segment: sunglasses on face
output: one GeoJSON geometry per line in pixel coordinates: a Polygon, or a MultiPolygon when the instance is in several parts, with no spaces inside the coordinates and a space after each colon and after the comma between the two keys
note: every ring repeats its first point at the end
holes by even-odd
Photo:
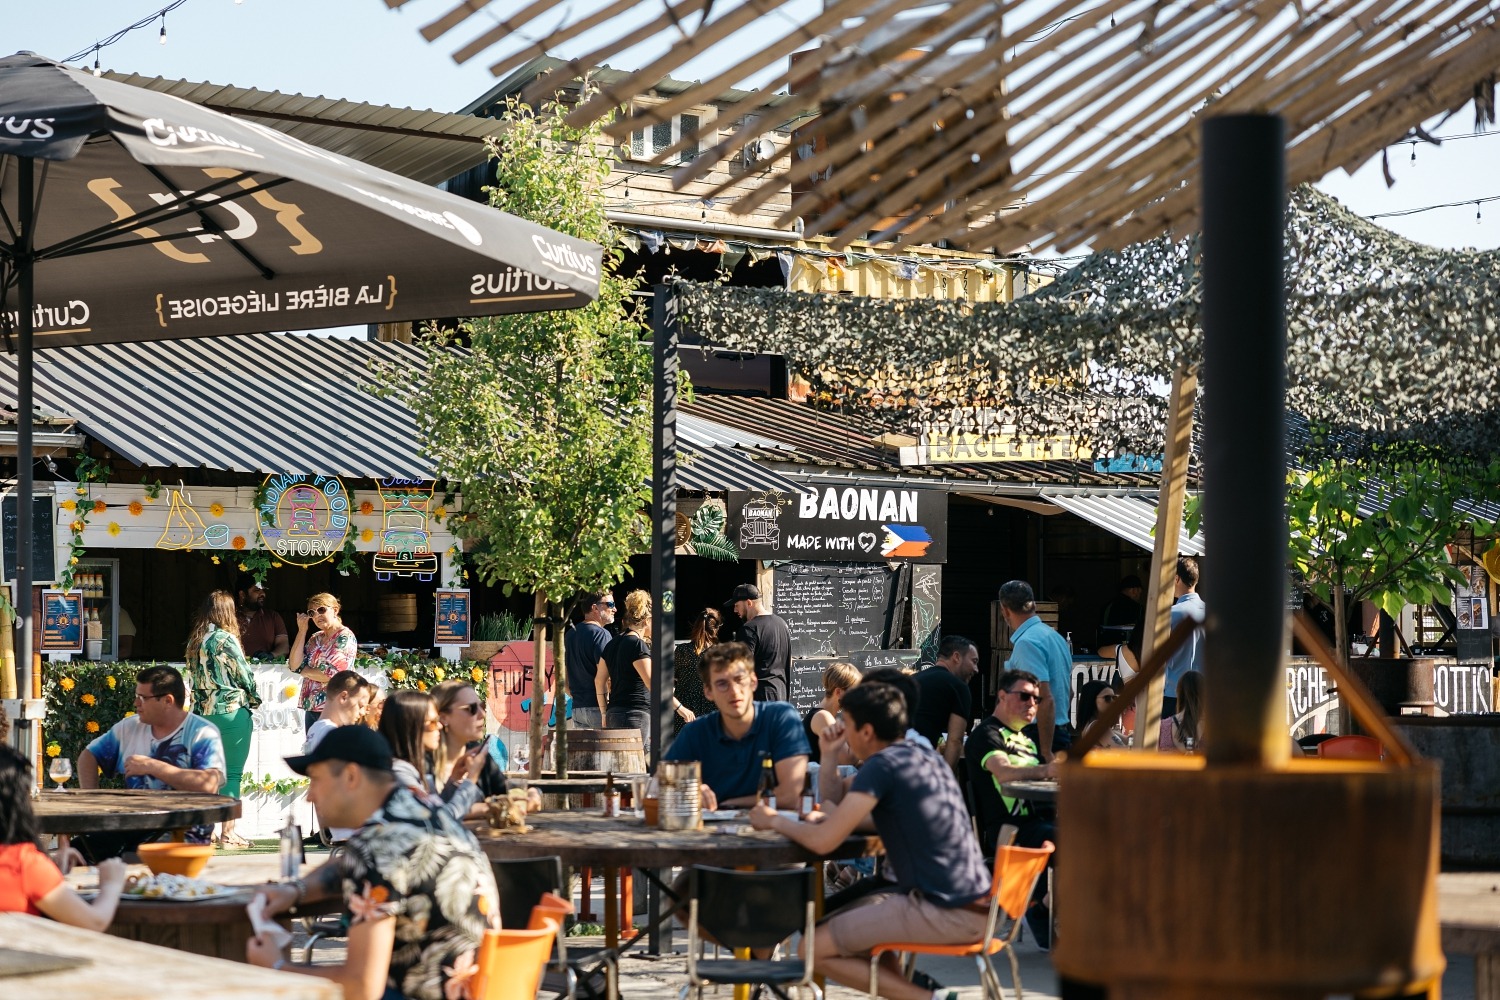
{"type": "Polygon", "coordinates": [[[616,608],[616,602],[612,601],[599,602],[601,603],[597,606],[601,606],[612,610],[616,608]]]}
{"type": "Polygon", "coordinates": [[[435,717],[430,717],[425,721],[424,728],[427,730],[434,730],[440,728],[441,724],[440,720],[435,717]]]}
{"type": "Polygon", "coordinates": [[[1024,702],[1039,702],[1040,698],[1039,694],[1035,692],[1007,691],[1006,693],[1024,702]]]}
{"type": "Polygon", "coordinates": [[[331,612],[333,609],[325,605],[310,609],[310,613],[314,615],[322,615],[331,612]]]}
{"type": "Polygon", "coordinates": [[[476,717],[480,714],[481,705],[477,702],[459,706],[454,706],[454,711],[462,711],[476,717]]]}

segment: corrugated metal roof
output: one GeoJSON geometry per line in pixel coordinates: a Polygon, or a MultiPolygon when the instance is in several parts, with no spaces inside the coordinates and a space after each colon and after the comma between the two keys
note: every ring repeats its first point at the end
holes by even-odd
{"type": "Polygon", "coordinates": [[[695,443],[710,444],[722,447],[741,447],[790,453],[795,450],[790,445],[752,432],[709,420],[684,412],[678,412],[678,431],[680,435],[691,438],[695,443]]]}
{"type": "MultiPolygon", "coordinates": [[[[150,467],[210,468],[242,473],[313,472],[356,478],[438,478],[420,447],[413,413],[397,401],[376,396],[362,387],[373,362],[419,372],[423,363],[421,350],[406,344],[255,333],[247,336],[58,348],[38,353],[35,369],[37,406],[76,419],[78,428],[133,464],[150,467]]],[[[695,490],[766,489],[799,490],[797,484],[730,448],[716,446],[711,434],[700,437],[690,431],[681,435],[679,477],[682,487],[695,490]]],[[[14,409],[16,371],[13,356],[0,354],[0,401],[14,409]]]]}
{"type": "MultiPolygon", "coordinates": [[[[1157,509],[1154,500],[1136,496],[1116,495],[1075,495],[1053,494],[1044,489],[1042,495],[1050,502],[1147,551],[1153,551],[1157,509]]],[[[1185,529],[1180,529],[1178,542],[1180,555],[1203,555],[1204,532],[1189,537],[1185,529]]]]}
{"type": "Polygon", "coordinates": [[[113,80],[155,91],[170,94],[223,113],[253,120],[311,144],[427,184],[437,184],[485,161],[484,137],[498,133],[499,123],[493,119],[427,110],[394,107],[217,84],[111,72],[106,74],[113,80]]]}
{"type": "Polygon", "coordinates": [[[833,414],[802,403],[758,397],[700,394],[682,408],[685,414],[728,426],[770,443],[751,446],[757,457],[793,464],[899,475],[905,478],[1044,485],[1157,487],[1156,476],[1095,473],[1090,463],[1076,461],[980,463],[901,467],[897,450],[876,444],[876,438],[892,429],[872,419],[833,414]]]}

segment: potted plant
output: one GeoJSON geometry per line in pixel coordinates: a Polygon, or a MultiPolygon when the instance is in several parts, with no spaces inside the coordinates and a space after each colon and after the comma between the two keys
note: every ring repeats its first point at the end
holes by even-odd
{"type": "Polygon", "coordinates": [[[480,616],[475,623],[474,634],[469,646],[464,649],[463,659],[486,663],[509,642],[526,639],[530,633],[530,624],[508,611],[480,616]]]}

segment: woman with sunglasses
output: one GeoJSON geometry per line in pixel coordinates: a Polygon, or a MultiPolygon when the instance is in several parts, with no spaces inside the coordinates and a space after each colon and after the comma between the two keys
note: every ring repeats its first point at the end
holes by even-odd
{"type": "MultiPolygon", "coordinates": [[[[474,779],[483,798],[506,794],[510,786],[504,771],[504,744],[496,740],[485,745],[485,707],[476,689],[464,680],[447,680],[435,686],[431,693],[437,708],[441,735],[434,757],[433,776],[449,776],[438,790],[443,793],[456,780],[461,783],[463,776],[454,765],[470,753],[479,752],[484,763],[474,779]]],[[[528,789],[528,798],[534,811],[541,808],[540,794],[534,789],[528,789]]]]}
{"type": "Polygon", "coordinates": [[[353,632],[342,623],[339,616],[341,606],[337,597],[328,593],[317,593],[308,599],[308,613],[297,613],[297,632],[290,649],[288,668],[303,677],[299,702],[305,713],[305,728],[310,729],[321,713],[326,699],[325,687],[328,679],[340,671],[354,669],[357,652],[357,641],[353,632]],[[317,629],[309,638],[308,629],[310,621],[317,629]]]}
{"type": "MultiPolygon", "coordinates": [[[[1081,734],[1107,706],[1116,699],[1117,694],[1113,686],[1106,681],[1094,680],[1082,685],[1079,692],[1076,714],[1075,731],[1081,734]]],[[[1120,726],[1116,724],[1100,743],[1101,747],[1125,747],[1127,743],[1120,726]]]]}
{"type": "Polygon", "coordinates": [[[440,719],[437,704],[432,695],[418,690],[402,689],[387,694],[377,731],[390,743],[396,780],[433,805],[442,805],[456,818],[463,819],[484,796],[475,781],[485,762],[482,748],[461,753],[454,762],[445,784],[434,779],[433,760],[443,743],[440,719]]]}

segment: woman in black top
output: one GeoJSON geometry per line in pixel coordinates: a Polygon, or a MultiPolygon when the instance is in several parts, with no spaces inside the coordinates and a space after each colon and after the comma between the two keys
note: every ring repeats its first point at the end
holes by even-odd
{"type": "MultiPolygon", "coordinates": [[[[688,708],[695,717],[712,711],[713,707],[704,694],[701,672],[701,655],[704,649],[719,642],[719,632],[723,619],[719,611],[712,608],[705,608],[692,625],[689,642],[679,644],[675,652],[674,688],[678,700],[688,708]]],[[[675,728],[679,731],[687,721],[679,717],[675,728]]]]}
{"type": "MultiPolygon", "coordinates": [[[[601,672],[607,673],[609,688],[605,727],[612,729],[636,728],[642,733],[643,747],[650,747],[651,683],[652,657],[650,644],[652,607],[649,592],[637,589],[626,596],[620,620],[622,631],[606,648],[601,659],[601,672]]],[[[696,716],[673,696],[672,703],[674,710],[687,722],[696,716]]]]}

